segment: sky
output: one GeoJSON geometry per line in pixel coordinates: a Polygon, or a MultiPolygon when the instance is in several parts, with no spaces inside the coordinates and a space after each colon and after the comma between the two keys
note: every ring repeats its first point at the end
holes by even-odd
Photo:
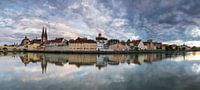
{"type": "Polygon", "coordinates": [[[162,42],[167,43],[175,43],[191,45],[200,46],[200,0],[0,0],[0,45],[6,44],[19,43],[24,37],[26,35],[31,39],[40,38],[43,26],[47,27],[48,31],[49,39],[53,39],[57,37],[63,37],[67,39],[74,39],[77,37],[85,37],[95,39],[98,33],[102,33],[105,37],[109,38],[113,38],[122,40],[133,39],[140,39],[144,40],[151,39],[162,42]]]}

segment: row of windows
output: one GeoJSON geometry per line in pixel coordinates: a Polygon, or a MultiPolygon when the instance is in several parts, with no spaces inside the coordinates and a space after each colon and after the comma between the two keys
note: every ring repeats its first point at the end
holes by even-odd
{"type": "Polygon", "coordinates": [[[83,47],[93,46],[97,46],[95,45],[68,45],[72,47],[74,46],[83,47]]]}
{"type": "Polygon", "coordinates": [[[97,49],[95,48],[69,48],[72,49],[81,49],[79,50],[86,49],[97,49]]]}
{"type": "Polygon", "coordinates": [[[96,46],[96,44],[70,44],[68,45],[75,46],[82,46],[87,45],[96,46]]]}

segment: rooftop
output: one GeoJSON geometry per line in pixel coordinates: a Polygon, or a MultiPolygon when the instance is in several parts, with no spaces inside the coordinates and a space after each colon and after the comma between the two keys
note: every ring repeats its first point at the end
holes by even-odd
{"type": "Polygon", "coordinates": [[[71,39],[70,38],[69,43],[97,43],[95,41],[90,39],[85,38],[81,38],[79,37],[75,40],[71,39]]]}

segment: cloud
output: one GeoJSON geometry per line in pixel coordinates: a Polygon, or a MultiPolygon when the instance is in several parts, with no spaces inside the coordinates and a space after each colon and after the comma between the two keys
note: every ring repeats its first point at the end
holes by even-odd
{"type": "Polygon", "coordinates": [[[191,46],[199,46],[200,48],[200,43],[199,45],[200,41],[193,41],[195,40],[189,41],[178,40],[174,40],[172,41],[166,41],[162,43],[169,44],[174,44],[181,45],[185,44],[191,46]]]}
{"type": "Polygon", "coordinates": [[[194,29],[192,29],[191,34],[193,37],[200,37],[200,27],[194,27],[194,29]]]}
{"type": "MultiPolygon", "coordinates": [[[[0,28],[1,26],[0,32],[7,30],[11,31],[12,36],[17,32],[20,36],[25,34],[33,38],[32,33],[35,35],[40,36],[40,31],[42,28],[42,26],[48,26],[50,38],[60,37],[64,37],[68,39],[77,37],[77,36],[93,38],[94,39],[97,33],[101,32],[105,36],[109,38],[125,39],[132,38],[139,38],[145,40],[150,39],[154,39],[158,41],[171,41],[175,40],[192,41],[192,40],[197,41],[200,39],[199,35],[200,19],[200,1],[196,0],[145,0],[106,0],[64,0],[59,1],[57,0],[37,0],[39,1],[25,0],[16,1],[10,0],[5,1],[0,1],[0,9],[1,7],[0,16],[0,28]]],[[[4,37],[9,37],[4,35],[4,37]]],[[[17,41],[19,38],[16,38],[17,41]]]]}

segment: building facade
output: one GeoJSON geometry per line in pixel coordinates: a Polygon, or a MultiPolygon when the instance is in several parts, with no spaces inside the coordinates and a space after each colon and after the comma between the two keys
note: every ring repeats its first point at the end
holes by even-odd
{"type": "Polygon", "coordinates": [[[28,50],[37,50],[41,49],[40,45],[41,47],[41,39],[34,39],[32,40],[31,40],[29,45],[28,46],[28,50]]]}
{"type": "Polygon", "coordinates": [[[162,50],[162,43],[156,42],[154,42],[154,48],[156,48],[156,50],[162,50]]]}
{"type": "Polygon", "coordinates": [[[97,38],[96,36],[97,48],[96,47],[97,51],[106,51],[108,49],[107,45],[106,45],[108,41],[107,38],[101,36],[101,33],[99,33],[98,36],[97,38]]]}
{"type": "Polygon", "coordinates": [[[21,42],[20,46],[23,46],[24,48],[28,48],[28,44],[29,46],[30,41],[27,37],[26,35],[25,37],[21,42]]]}
{"type": "Polygon", "coordinates": [[[63,38],[57,38],[53,40],[48,40],[48,43],[46,45],[44,50],[47,51],[67,51],[69,49],[68,46],[68,41],[63,38]]]}
{"type": "Polygon", "coordinates": [[[120,43],[121,42],[117,39],[112,39],[108,40],[108,41],[107,45],[110,46],[111,45],[120,43]]]}
{"type": "Polygon", "coordinates": [[[127,51],[128,49],[129,48],[125,45],[121,43],[116,43],[118,44],[114,44],[109,46],[112,51],[127,51]]]}
{"type": "Polygon", "coordinates": [[[63,38],[57,38],[53,40],[48,40],[47,45],[45,46],[52,47],[59,46],[57,47],[61,46],[65,46],[68,45],[68,41],[63,38]]]}
{"type": "Polygon", "coordinates": [[[75,40],[72,39],[68,41],[70,42],[67,44],[69,44],[68,47],[70,51],[96,51],[97,45],[97,43],[93,40],[92,40],[85,38],[81,38],[79,37],[75,40]]]}
{"type": "Polygon", "coordinates": [[[130,43],[128,44],[130,48],[130,50],[145,50],[146,48],[144,44],[141,40],[133,40],[127,43],[130,43]]]}
{"type": "Polygon", "coordinates": [[[143,42],[146,49],[147,50],[156,50],[156,47],[154,45],[153,40],[149,39],[151,40],[147,40],[146,42],[143,42]]]}

